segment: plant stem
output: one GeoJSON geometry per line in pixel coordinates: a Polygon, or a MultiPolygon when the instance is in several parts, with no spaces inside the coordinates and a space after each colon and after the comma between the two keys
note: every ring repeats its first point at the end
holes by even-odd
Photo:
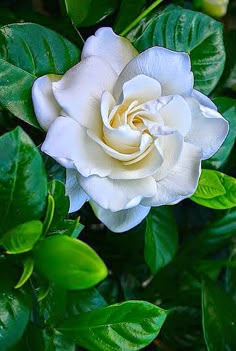
{"type": "Polygon", "coordinates": [[[120,36],[124,36],[128,34],[142,19],[146,16],[156,7],[164,0],[156,0],[144,11],[128,26],[120,33],[120,36]]]}

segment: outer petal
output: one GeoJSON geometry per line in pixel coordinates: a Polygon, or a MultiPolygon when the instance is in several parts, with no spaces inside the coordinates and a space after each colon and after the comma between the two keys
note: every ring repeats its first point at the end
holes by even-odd
{"type": "Polygon", "coordinates": [[[131,208],[138,205],[144,197],[151,197],[155,195],[156,189],[155,181],[153,177],[148,177],[143,179],[131,180],[116,180],[108,178],[107,177],[103,178],[96,176],[84,177],[80,176],[79,178],[80,184],[84,190],[91,198],[95,202],[103,208],[108,209],[113,212],[131,208]]]}
{"type": "Polygon", "coordinates": [[[67,115],[78,121],[82,125],[88,128],[98,130],[101,128],[101,116],[100,111],[101,97],[104,90],[111,91],[117,78],[117,75],[110,65],[105,61],[98,57],[93,56],[85,59],[67,71],[60,81],[53,84],[53,92],[58,102],[63,108],[67,115]]]}
{"type": "Polygon", "coordinates": [[[155,172],[159,166],[159,151],[155,148],[146,156],[145,160],[142,160],[133,165],[127,166],[107,155],[101,147],[89,137],[85,128],[81,127],[79,123],[72,119],[67,117],[58,117],[50,127],[45,140],[42,146],[42,151],[51,156],[66,168],[77,168],[80,174],[86,177],[93,175],[99,175],[100,177],[104,177],[108,176],[114,179],[139,179],[149,176],[155,172]]]}
{"type": "Polygon", "coordinates": [[[40,125],[44,130],[48,130],[48,129],[51,124],[61,113],[62,108],[60,106],[57,102],[53,94],[52,87],[52,83],[60,80],[62,76],[50,74],[41,77],[36,80],[33,85],[32,90],[32,97],[34,109],[37,119],[40,125]]]}
{"type": "Polygon", "coordinates": [[[173,95],[177,94],[182,95],[189,95],[192,93],[193,83],[193,75],[191,71],[190,60],[189,56],[186,53],[176,52],[160,47],[154,47],[145,51],[136,57],[131,61],[128,64],[121,73],[115,86],[114,92],[117,99],[121,95],[123,84],[138,75],[143,74],[157,80],[161,85],[162,91],[162,95],[173,95]]]}
{"type": "Polygon", "coordinates": [[[199,104],[196,100],[191,98],[187,98],[187,101],[190,107],[192,114],[192,123],[191,128],[189,132],[185,137],[185,141],[194,145],[202,149],[202,159],[207,159],[214,155],[220,147],[224,141],[228,133],[229,128],[228,123],[218,112],[214,110],[199,104]]]}
{"type": "Polygon", "coordinates": [[[66,195],[68,195],[70,200],[70,204],[69,213],[74,212],[78,210],[82,207],[85,202],[89,200],[89,197],[83,190],[80,186],[78,179],[78,171],[76,170],[71,169],[67,169],[66,174],[66,185],[65,183],[66,191],[66,195]]]}
{"type": "Polygon", "coordinates": [[[206,107],[208,107],[212,109],[217,110],[217,108],[215,104],[205,95],[198,91],[194,89],[193,88],[192,97],[195,99],[202,105],[206,107]]]}
{"type": "Polygon", "coordinates": [[[130,60],[135,57],[139,53],[137,51],[128,40],[115,34],[111,28],[105,28],[107,27],[98,29],[94,35],[88,38],[85,43],[82,53],[82,59],[93,55],[98,56],[107,61],[113,68],[118,75],[130,60]]]}
{"type": "Polygon", "coordinates": [[[150,210],[150,207],[145,207],[140,205],[127,210],[124,210],[116,212],[111,212],[110,210],[106,210],[99,206],[95,202],[91,201],[90,203],[96,216],[113,232],[124,232],[131,229],[137,225],[146,217],[150,210]]]}
{"type": "Polygon", "coordinates": [[[165,205],[173,203],[177,203],[182,200],[192,195],[197,187],[198,181],[200,175],[201,157],[201,151],[196,147],[190,144],[184,143],[183,151],[179,160],[175,167],[171,170],[167,176],[160,180],[156,184],[156,194],[153,198],[149,199],[145,199],[140,203],[145,206],[156,206],[165,205]]]}

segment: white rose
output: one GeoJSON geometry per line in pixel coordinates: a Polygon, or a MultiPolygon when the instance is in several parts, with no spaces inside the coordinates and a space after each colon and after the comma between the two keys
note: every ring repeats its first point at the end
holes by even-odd
{"type": "Polygon", "coordinates": [[[200,173],[201,160],[210,158],[220,147],[228,132],[228,123],[216,110],[215,106],[207,97],[193,89],[193,75],[191,71],[189,56],[185,53],[175,52],[159,47],[153,47],[139,54],[127,39],[118,36],[109,28],[101,28],[86,41],[82,54],[82,61],[61,76],[49,75],[37,79],[33,87],[33,100],[35,112],[40,125],[48,132],[41,150],[51,156],[67,169],[66,189],[70,199],[70,212],[77,210],[89,199],[95,214],[110,229],[117,232],[126,231],[141,222],[148,213],[151,207],[176,203],[192,195],[196,189],[200,173]]]}

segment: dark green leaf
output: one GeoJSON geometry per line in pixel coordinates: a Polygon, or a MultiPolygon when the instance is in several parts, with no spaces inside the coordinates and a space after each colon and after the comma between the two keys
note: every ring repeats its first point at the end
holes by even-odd
{"type": "Polygon", "coordinates": [[[88,312],[94,310],[98,308],[107,306],[107,304],[105,300],[98,290],[94,288],[78,291],[68,291],[67,294],[67,314],[68,318],[70,316],[79,314],[83,312],[88,312]]]}
{"type": "Polygon", "coordinates": [[[222,24],[204,14],[184,9],[172,9],[174,10],[165,12],[153,19],[138,39],[134,43],[138,50],[142,51],[150,47],[157,45],[173,50],[187,52],[190,56],[195,82],[195,88],[206,94],[210,93],[216,85],[224,69],[225,55],[222,33],[222,24]]]}
{"type": "Polygon", "coordinates": [[[107,269],[101,258],[97,255],[93,249],[83,242],[63,235],[56,235],[43,240],[35,247],[34,251],[35,265],[40,272],[51,281],[58,285],[67,289],[85,289],[95,285],[106,277],[107,273],[107,269]]]}
{"type": "Polygon", "coordinates": [[[178,237],[177,228],[174,217],[172,211],[171,207],[158,207],[152,209],[146,220],[147,221],[145,237],[145,259],[152,273],[154,274],[161,268],[168,264],[173,258],[177,250],[178,244],[178,237]]]}
{"type": "Polygon", "coordinates": [[[49,228],[49,232],[60,228],[60,227],[63,223],[65,218],[68,216],[69,206],[69,200],[68,196],[65,195],[65,187],[63,183],[58,180],[54,180],[49,183],[49,191],[53,198],[55,203],[55,206],[53,218],[51,224],[49,228]]]}
{"type": "Polygon", "coordinates": [[[9,347],[10,347],[18,342],[22,335],[28,322],[30,314],[30,307],[31,303],[27,295],[18,290],[15,290],[13,287],[15,283],[14,278],[15,272],[7,265],[1,259],[0,264],[0,274],[1,278],[0,291],[0,351],[7,351],[9,347]]]}
{"type": "Polygon", "coordinates": [[[203,323],[203,327],[205,339],[207,346],[209,351],[234,351],[236,348],[235,327],[236,323],[236,305],[233,301],[231,297],[222,290],[216,286],[213,282],[206,280],[208,281],[204,281],[202,291],[202,303],[203,323]]]}
{"type": "Polygon", "coordinates": [[[34,220],[34,221],[27,222],[19,225],[15,227],[3,235],[2,240],[1,238],[1,243],[9,255],[10,254],[17,254],[25,252],[32,250],[33,247],[40,237],[42,233],[43,227],[42,223],[39,221],[34,220]]]}
{"type": "MultiPolygon", "coordinates": [[[[235,303],[236,303],[236,268],[235,266],[233,267],[229,267],[226,269],[226,273],[225,277],[226,281],[226,289],[231,295],[235,303]]],[[[233,262],[235,265],[236,263],[236,257],[235,242],[234,244],[231,256],[230,258],[230,262],[233,262]]]]}
{"type": "Polygon", "coordinates": [[[74,64],[78,62],[79,56],[79,52],[75,46],[58,34],[46,28],[36,24],[28,23],[23,23],[4,26],[0,30],[0,104],[7,109],[17,117],[38,128],[38,124],[35,118],[31,100],[31,90],[34,80],[38,77],[49,73],[62,74],[74,64]]]}
{"type": "Polygon", "coordinates": [[[220,172],[212,170],[205,170],[203,169],[200,177],[197,189],[193,195],[192,194],[191,200],[203,206],[215,209],[227,209],[236,206],[236,179],[232,177],[226,175],[220,172]]]}
{"type": "Polygon", "coordinates": [[[40,219],[45,209],[47,190],[47,182],[44,167],[39,152],[25,132],[17,127],[15,130],[4,135],[0,139],[0,202],[1,224],[0,233],[4,233],[19,224],[32,220],[40,219]]]}
{"type": "Polygon", "coordinates": [[[147,302],[139,301],[128,301],[123,303],[109,306],[85,313],[72,317],[57,327],[62,334],[71,338],[80,345],[92,351],[108,351],[112,350],[116,351],[124,350],[128,351],[135,350],[139,350],[150,343],[158,334],[166,318],[167,312],[154,305],[147,302]]]}
{"type": "Polygon", "coordinates": [[[143,8],[146,2],[146,0],[138,0],[140,1],[132,0],[122,0],[120,7],[115,24],[115,25],[114,29],[116,33],[120,33],[121,32],[139,15],[143,8]]]}
{"type": "Polygon", "coordinates": [[[219,111],[228,121],[230,126],[228,135],[223,144],[216,154],[212,156],[208,161],[204,161],[205,165],[215,169],[220,169],[226,162],[233,148],[235,142],[236,134],[236,100],[231,98],[219,97],[212,100],[217,106],[219,111]]]}

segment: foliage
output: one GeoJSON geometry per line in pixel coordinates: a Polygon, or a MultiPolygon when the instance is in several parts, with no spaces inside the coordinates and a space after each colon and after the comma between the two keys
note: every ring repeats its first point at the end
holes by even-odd
{"type": "Polygon", "coordinates": [[[63,0],[13,1],[7,0],[0,3],[0,212],[1,216],[0,239],[0,351],[32,351],[118,350],[215,351],[236,351],[235,327],[236,323],[236,263],[235,258],[236,202],[235,157],[236,115],[235,80],[236,55],[233,51],[235,28],[229,28],[236,15],[235,2],[231,2],[226,16],[219,21],[197,10],[205,8],[193,1],[141,1],[91,0],[87,1],[63,0]],[[31,96],[32,85],[36,78],[48,73],[61,75],[79,61],[83,42],[100,26],[110,26],[119,34],[125,32],[139,52],[156,45],[189,53],[195,78],[195,88],[206,94],[210,94],[219,111],[230,122],[230,131],[220,150],[203,164],[203,169],[196,192],[191,198],[173,206],[153,208],[145,220],[129,232],[117,234],[111,232],[95,218],[88,203],[77,213],[69,214],[69,200],[65,193],[65,171],[53,160],[41,153],[40,146],[44,138],[33,111],[31,96]]]}

